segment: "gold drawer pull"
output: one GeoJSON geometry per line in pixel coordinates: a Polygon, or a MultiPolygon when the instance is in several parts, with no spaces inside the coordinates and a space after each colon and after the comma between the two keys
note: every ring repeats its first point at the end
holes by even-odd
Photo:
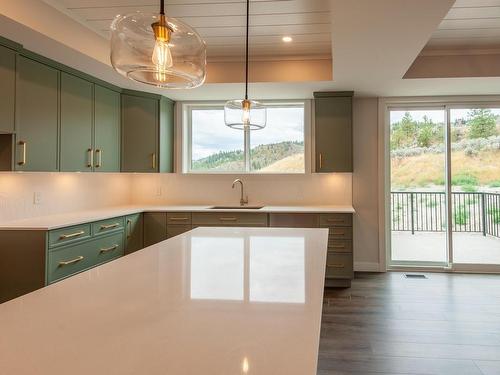
{"type": "Polygon", "coordinates": [[[121,224],[117,223],[112,224],[102,225],[101,224],[100,229],[103,230],[110,229],[118,227],[121,224]]]}
{"type": "Polygon", "coordinates": [[[338,248],[341,249],[345,248],[345,244],[334,244],[330,247],[334,248],[338,248]]]}
{"type": "Polygon", "coordinates": [[[59,237],[60,240],[72,238],[77,237],[86,233],[82,230],[77,232],[69,234],[64,234],[59,237]]]}
{"type": "Polygon", "coordinates": [[[116,244],[108,248],[102,248],[100,249],[100,253],[106,253],[114,250],[118,248],[118,245],[116,244]]]}
{"type": "Polygon", "coordinates": [[[345,268],[345,265],[341,263],[332,263],[328,264],[327,262],[327,267],[334,268],[345,268]]]}
{"type": "Polygon", "coordinates": [[[27,142],[23,141],[19,141],[18,144],[18,145],[22,147],[22,160],[18,162],[18,165],[25,165],[26,163],[26,154],[27,142]]]}
{"type": "Polygon", "coordinates": [[[237,221],[237,218],[235,217],[220,217],[219,220],[222,221],[237,221]]]}
{"type": "Polygon", "coordinates": [[[59,266],[64,266],[73,264],[78,262],[84,259],[84,257],[82,256],[78,256],[77,258],[67,261],[61,261],[59,262],[59,266]]]}
{"type": "Polygon", "coordinates": [[[184,217],[172,217],[174,218],[169,218],[170,221],[186,221],[190,218],[184,217]]]}
{"type": "Polygon", "coordinates": [[[345,230],[334,230],[333,229],[332,234],[337,235],[345,235],[345,230]]]}

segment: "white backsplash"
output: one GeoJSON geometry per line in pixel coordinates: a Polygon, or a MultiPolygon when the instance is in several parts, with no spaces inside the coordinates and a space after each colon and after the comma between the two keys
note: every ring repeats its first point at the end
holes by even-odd
{"type": "Polygon", "coordinates": [[[235,178],[241,178],[245,186],[245,193],[249,198],[249,204],[280,205],[352,205],[352,174],[317,174],[295,175],[223,175],[153,174],[132,174],[132,198],[134,204],[210,204],[235,205],[239,204],[240,194],[240,187],[231,188],[232,183],[235,178]]]}
{"type": "Polygon", "coordinates": [[[82,210],[101,208],[107,206],[113,206],[131,203],[131,178],[129,174],[107,173],[34,173],[20,172],[18,173],[0,173],[0,221],[5,221],[82,210]],[[39,199],[35,205],[35,193],[39,199]]]}

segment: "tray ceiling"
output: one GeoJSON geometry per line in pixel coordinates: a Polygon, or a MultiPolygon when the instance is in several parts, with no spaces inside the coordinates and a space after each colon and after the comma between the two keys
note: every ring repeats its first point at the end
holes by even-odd
{"type": "MultiPolygon", "coordinates": [[[[250,52],[253,57],[274,57],[278,58],[331,56],[331,25],[330,4],[329,0],[252,0],[250,4],[250,52]],[[283,36],[292,36],[293,43],[285,43],[281,40],[283,36]]],[[[178,18],[196,28],[207,43],[207,51],[209,58],[239,58],[244,55],[246,2],[241,0],[167,0],[165,5],[167,15],[178,18]]],[[[45,0],[46,2],[72,17],[102,36],[109,38],[109,26],[116,15],[138,11],[149,12],[158,12],[159,0],[45,0]]]]}
{"type": "Polygon", "coordinates": [[[426,46],[426,50],[451,50],[474,49],[496,49],[500,48],[500,0],[457,0],[432,36],[426,46]]]}

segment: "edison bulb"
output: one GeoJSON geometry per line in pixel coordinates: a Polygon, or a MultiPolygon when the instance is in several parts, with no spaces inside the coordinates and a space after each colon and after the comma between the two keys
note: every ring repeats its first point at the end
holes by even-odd
{"type": "Polygon", "coordinates": [[[166,41],[160,39],[156,39],[152,57],[152,61],[155,66],[157,71],[156,78],[160,81],[164,81],[167,76],[166,71],[173,66],[173,61],[171,52],[170,47],[166,41]]]}
{"type": "Polygon", "coordinates": [[[250,110],[247,108],[243,108],[242,115],[242,123],[245,125],[249,125],[250,123],[250,110]]]}

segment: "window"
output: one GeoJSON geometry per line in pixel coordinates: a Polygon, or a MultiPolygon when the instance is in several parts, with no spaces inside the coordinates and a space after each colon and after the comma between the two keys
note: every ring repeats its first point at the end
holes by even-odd
{"type": "Polygon", "coordinates": [[[224,123],[224,103],[216,104],[207,104],[185,105],[184,116],[185,120],[184,159],[184,171],[194,173],[305,173],[306,166],[305,155],[305,102],[269,103],[267,110],[267,127],[261,130],[247,132],[229,128],[224,123]]]}

